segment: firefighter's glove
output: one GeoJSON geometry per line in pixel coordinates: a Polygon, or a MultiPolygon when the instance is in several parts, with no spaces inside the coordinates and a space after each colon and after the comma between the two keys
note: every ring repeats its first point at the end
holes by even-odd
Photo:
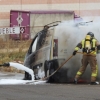
{"type": "Polygon", "coordinates": [[[2,65],[7,67],[8,66],[9,68],[10,64],[9,63],[5,63],[2,65]]]}
{"type": "Polygon", "coordinates": [[[73,55],[76,55],[77,51],[75,51],[74,50],[73,55]]]}

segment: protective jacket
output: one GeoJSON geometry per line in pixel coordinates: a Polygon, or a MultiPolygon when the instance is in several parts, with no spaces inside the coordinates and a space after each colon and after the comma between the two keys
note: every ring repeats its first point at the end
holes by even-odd
{"type": "Polygon", "coordinates": [[[82,49],[84,55],[87,55],[88,54],[88,55],[93,55],[93,56],[96,56],[97,53],[97,48],[99,46],[99,43],[98,43],[97,39],[93,38],[93,39],[87,41],[86,39],[84,39],[75,47],[75,51],[78,51],[79,49],[82,49]],[[88,46],[86,47],[87,44],[88,46]],[[89,43],[90,42],[90,43],[89,43]],[[90,46],[89,45],[90,45],[90,46]],[[88,48],[89,47],[89,48],[88,48]]]}

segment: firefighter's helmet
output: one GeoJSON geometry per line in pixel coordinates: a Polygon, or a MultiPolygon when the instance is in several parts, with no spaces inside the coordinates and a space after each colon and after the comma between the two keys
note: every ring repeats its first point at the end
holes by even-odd
{"type": "Polygon", "coordinates": [[[94,36],[95,35],[91,32],[88,32],[87,35],[90,35],[93,39],[94,36]]]}

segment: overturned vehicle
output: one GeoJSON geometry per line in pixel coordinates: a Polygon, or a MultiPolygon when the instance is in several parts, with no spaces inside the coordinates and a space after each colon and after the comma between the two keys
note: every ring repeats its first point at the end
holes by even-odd
{"type": "MultiPolygon", "coordinates": [[[[37,80],[44,77],[48,77],[47,80],[49,82],[55,82],[60,83],[58,82],[62,83],[70,81],[68,80],[67,69],[64,67],[59,68],[59,66],[63,66],[62,65],[65,61],[68,55],[67,52],[67,46],[66,48],[67,43],[67,39],[65,35],[64,31],[60,32],[60,34],[57,33],[61,30],[59,28],[60,26],[58,25],[62,23],[59,22],[58,24],[58,21],[56,25],[56,23],[52,23],[52,26],[51,24],[49,25],[45,25],[42,31],[38,32],[33,39],[31,43],[27,53],[25,57],[24,63],[24,67],[25,66],[33,70],[34,72],[35,79],[37,80]],[[39,75],[39,71],[43,72],[44,73],[43,75],[39,75]],[[57,70],[57,71],[55,74],[54,72],[57,70]],[[56,69],[60,68],[59,69],[59,70],[56,69]],[[55,30],[58,29],[60,30],[55,30]],[[51,74],[54,73],[53,75],[51,74]]],[[[24,80],[29,80],[31,79],[31,75],[28,74],[30,73],[25,72],[24,80]]]]}
{"type": "MultiPolygon", "coordinates": [[[[76,26],[72,26],[70,27],[68,22],[67,25],[63,22],[59,22],[61,23],[54,23],[49,25],[45,25],[42,31],[38,32],[33,39],[31,43],[27,53],[25,57],[24,64],[26,66],[33,70],[34,72],[35,79],[37,80],[41,78],[47,77],[47,82],[61,83],[72,82],[75,75],[77,71],[81,65],[80,61],[82,56],[80,53],[79,55],[74,57],[66,63],[63,63],[72,56],[72,51],[73,53],[74,48],[79,41],[80,38],[80,41],[83,37],[80,34],[80,30],[76,26]],[[39,72],[44,73],[41,75],[39,75],[39,72]]],[[[90,79],[90,74],[89,74],[90,69],[87,69],[86,74],[84,74],[82,78],[87,80],[90,79]]],[[[30,73],[25,72],[24,80],[31,80],[31,75],[28,74],[30,73]]],[[[84,30],[87,31],[82,33],[86,33],[90,30],[84,30]]],[[[84,37],[84,34],[83,35],[84,37]]]]}

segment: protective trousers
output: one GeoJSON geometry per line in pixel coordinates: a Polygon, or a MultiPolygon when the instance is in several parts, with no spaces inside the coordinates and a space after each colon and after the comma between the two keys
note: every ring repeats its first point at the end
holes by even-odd
{"type": "Polygon", "coordinates": [[[82,62],[82,66],[77,73],[75,77],[75,79],[77,79],[78,80],[82,75],[86,69],[87,65],[90,64],[91,70],[91,82],[95,82],[96,81],[98,69],[97,64],[96,56],[88,55],[83,55],[82,62]]]}

